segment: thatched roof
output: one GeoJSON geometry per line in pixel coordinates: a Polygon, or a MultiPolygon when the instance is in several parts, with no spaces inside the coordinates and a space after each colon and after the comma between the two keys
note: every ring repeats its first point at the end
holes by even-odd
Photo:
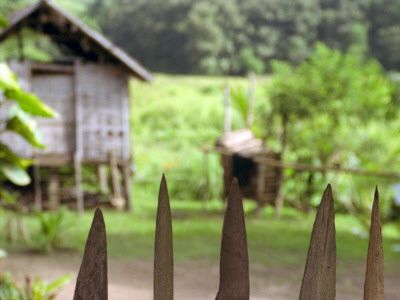
{"type": "Polygon", "coordinates": [[[250,157],[262,154],[266,151],[265,150],[260,139],[256,139],[253,133],[248,129],[243,129],[234,131],[226,132],[217,140],[215,146],[227,153],[233,154],[237,154],[246,157],[250,157]]]}
{"type": "Polygon", "coordinates": [[[94,61],[118,63],[125,67],[134,76],[144,81],[152,81],[152,74],[142,66],[134,59],[121,49],[116,46],[103,36],[49,0],[42,0],[33,4],[11,14],[8,27],[0,32],[0,42],[4,40],[11,35],[16,33],[24,27],[29,27],[47,35],[56,43],[65,45],[74,52],[77,56],[81,56],[90,61],[94,61]]]}

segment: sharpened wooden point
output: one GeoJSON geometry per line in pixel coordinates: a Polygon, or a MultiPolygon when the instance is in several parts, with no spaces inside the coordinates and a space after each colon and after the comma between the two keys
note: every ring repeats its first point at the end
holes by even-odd
{"type": "Polygon", "coordinates": [[[155,237],[154,258],[154,300],[173,300],[173,247],[172,226],[170,204],[166,179],[163,173],[159,190],[155,237]]]}
{"type": "Polygon", "coordinates": [[[299,300],[334,300],[336,296],[336,254],[334,200],[333,200],[331,184],[329,184],[326,189],[322,198],[321,203],[318,209],[311,237],[310,244],[302,283],[299,300]]]}
{"type": "Polygon", "coordinates": [[[234,177],[231,187],[223,223],[221,247],[220,262],[220,275],[219,290],[216,297],[217,300],[248,300],[250,291],[249,276],[249,271],[248,252],[244,213],[242,204],[241,193],[237,179],[234,177]]]}
{"type": "Polygon", "coordinates": [[[80,268],[77,279],[74,296],[73,300],[83,300],[90,299],[107,300],[108,298],[107,258],[107,248],[105,224],[101,210],[97,208],[94,215],[93,221],[91,226],[86,244],[82,262],[80,268]]]}
{"type": "Polygon", "coordinates": [[[382,241],[382,235],[380,218],[379,205],[379,196],[378,187],[376,187],[373,206],[372,210],[371,219],[369,242],[368,253],[367,258],[366,273],[364,289],[364,300],[384,300],[384,263],[382,241]]]}

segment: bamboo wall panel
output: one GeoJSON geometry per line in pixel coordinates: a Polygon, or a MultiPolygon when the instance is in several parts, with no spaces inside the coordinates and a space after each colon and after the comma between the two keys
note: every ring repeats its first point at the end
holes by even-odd
{"type": "Polygon", "coordinates": [[[32,88],[34,93],[44,102],[59,113],[59,117],[54,119],[44,118],[38,118],[37,121],[44,138],[44,143],[48,147],[43,150],[38,150],[34,149],[34,152],[40,154],[63,154],[72,156],[75,151],[75,112],[74,89],[74,79],[72,74],[57,74],[39,73],[32,75],[32,88]]]}
{"type": "Polygon", "coordinates": [[[83,141],[82,142],[83,159],[90,161],[107,161],[109,150],[114,149],[116,156],[118,160],[129,160],[129,133],[126,129],[129,125],[129,120],[126,119],[126,113],[129,109],[128,103],[127,82],[127,74],[119,68],[111,65],[99,65],[91,64],[79,64],[77,67],[77,96],[80,100],[83,119],[77,122],[82,130],[83,141]]]}

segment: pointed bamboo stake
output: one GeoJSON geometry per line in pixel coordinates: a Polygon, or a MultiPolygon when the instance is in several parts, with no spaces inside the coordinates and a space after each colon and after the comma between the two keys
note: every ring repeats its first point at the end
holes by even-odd
{"type": "Polygon", "coordinates": [[[74,296],[73,300],[84,300],[88,299],[107,300],[108,296],[107,262],[107,249],[105,225],[101,210],[97,207],[93,220],[86,244],[82,262],[77,279],[74,296]]]}
{"type": "Polygon", "coordinates": [[[384,265],[382,241],[382,234],[380,221],[379,202],[379,195],[378,188],[376,187],[373,206],[372,211],[371,219],[369,243],[367,259],[366,274],[364,289],[364,300],[384,300],[384,265]]]}
{"type": "Polygon", "coordinates": [[[309,248],[299,300],[334,300],[336,295],[336,251],[334,213],[334,204],[331,187],[329,184],[325,191],[318,209],[311,237],[309,248]]]}
{"type": "Polygon", "coordinates": [[[249,282],[249,268],[247,242],[244,214],[243,209],[240,189],[237,179],[234,177],[231,187],[223,224],[222,235],[220,261],[220,277],[219,290],[215,300],[248,300],[250,291],[249,282]]]}
{"type": "Polygon", "coordinates": [[[170,205],[166,180],[163,174],[159,190],[155,237],[154,260],[154,300],[173,300],[173,251],[172,228],[170,205]]]}

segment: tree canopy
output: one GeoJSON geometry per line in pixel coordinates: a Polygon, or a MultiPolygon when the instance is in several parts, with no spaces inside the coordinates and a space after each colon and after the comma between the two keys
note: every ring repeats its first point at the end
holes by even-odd
{"type": "Polygon", "coordinates": [[[298,64],[311,55],[315,42],[320,41],[335,49],[347,52],[371,55],[376,58],[388,69],[400,69],[398,54],[400,25],[400,0],[391,1],[387,0],[255,0],[242,1],[204,0],[197,1],[185,0],[140,0],[136,1],[114,0],[93,0],[88,9],[108,36],[153,70],[171,73],[243,74],[251,70],[260,72],[269,71],[269,61],[276,59],[298,64]]]}
{"type": "MultiPolygon", "coordinates": [[[[137,0],[133,1],[119,0],[89,0],[78,2],[63,0],[54,0],[95,29],[103,33],[153,71],[170,73],[233,74],[244,74],[251,70],[261,73],[270,70],[270,62],[275,59],[283,60],[298,65],[310,55],[316,42],[323,42],[333,49],[374,57],[387,69],[400,70],[400,59],[397,54],[400,47],[400,0],[250,0],[246,1],[234,0],[225,1],[221,0],[137,0]]],[[[32,0],[14,0],[0,3],[0,11],[3,15],[34,1],[32,0]]]]}

